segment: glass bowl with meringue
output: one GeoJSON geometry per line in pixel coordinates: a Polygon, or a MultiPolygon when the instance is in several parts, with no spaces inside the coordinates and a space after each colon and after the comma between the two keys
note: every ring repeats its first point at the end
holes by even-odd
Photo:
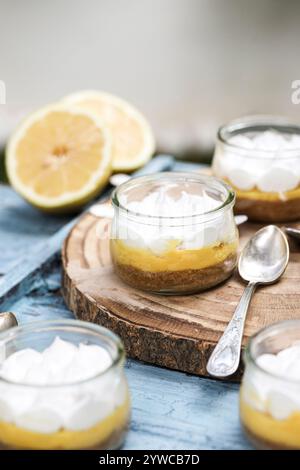
{"type": "Polygon", "coordinates": [[[214,286],[222,282],[230,276],[236,265],[238,241],[238,234],[233,214],[233,207],[235,199],[234,193],[228,185],[214,177],[193,173],[168,172],[134,178],[115,189],[112,198],[114,213],[111,230],[111,253],[115,271],[123,281],[133,287],[154,293],[170,295],[195,293],[214,286]]]}
{"type": "Polygon", "coordinates": [[[255,446],[260,449],[300,449],[300,320],[287,320],[265,328],[252,337],[244,354],[245,369],[240,392],[240,419],[246,435],[255,446]]]}
{"type": "Polygon", "coordinates": [[[126,434],[130,413],[130,403],[128,387],[124,372],[124,348],[119,338],[108,330],[93,324],[76,320],[62,320],[39,322],[12,328],[0,334],[0,449],[62,450],[105,449],[119,448],[126,434]]]}
{"type": "Polygon", "coordinates": [[[281,222],[292,221],[300,219],[300,126],[284,118],[273,116],[254,116],[231,122],[219,129],[213,161],[213,174],[227,182],[232,186],[236,193],[236,201],[235,212],[239,214],[246,214],[250,220],[264,222],[281,222]]]}

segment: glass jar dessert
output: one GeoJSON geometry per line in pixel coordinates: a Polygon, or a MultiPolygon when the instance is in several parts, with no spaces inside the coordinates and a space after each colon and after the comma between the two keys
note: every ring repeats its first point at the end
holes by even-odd
{"type": "Polygon", "coordinates": [[[229,183],[234,189],[236,193],[235,213],[247,214],[250,220],[266,222],[282,222],[300,219],[300,126],[283,118],[275,117],[258,117],[254,116],[230,123],[221,128],[218,133],[213,163],[213,174],[229,183]]]}
{"type": "Polygon", "coordinates": [[[300,320],[288,320],[263,329],[251,339],[244,355],[245,369],[240,394],[240,414],[241,422],[247,436],[258,449],[300,449],[300,320]]]}
{"type": "Polygon", "coordinates": [[[124,371],[124,350],[119,338],[106,329],[90,323],[70,320],[40,322],[13,328],[0,334],[0,449],[68,450],[73,449],[110,449],[119,447],[124,439],[129,421],[130,409],[129,393],[124,371]]]}
{"type": "Polygon", "coordinates": [[[115,271],[123,281],[134,287],[155,293],[168,294],[185,294],[194,293],[215,286],[229,277],[236,265],[238,236],[233,214],[233,208],[235,197],[233,191],[224,183],[215,178],[195,173],[180,173],[172,172],[134,178],[118,187],[113,194],[114,217],[111,230],[111,252],[115,271]]]}

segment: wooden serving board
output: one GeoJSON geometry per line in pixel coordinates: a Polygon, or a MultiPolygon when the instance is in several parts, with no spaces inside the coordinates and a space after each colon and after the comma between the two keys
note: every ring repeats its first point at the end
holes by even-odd
{"type": "MultiPolygon", "coordinates": [[[[98,323],[115,331],[124,341],[128,356],[158,365],[199,375],[206,375],[206,364],[209,356],[230,319],[239,300],[245,285],[239,278],[237,273],[220,286],[196,295],[182,296],[163,296],[149,294],[127,286],[114,274],[109,253],[109,237],[110,221],[90,214],[85,214],[71,231],[64,244],[62,255],[63,267],[63,295],[68,306],[79,319],[98,323]],[[104,233],[106,237],[98,236],[104,233]]],[[[285,319],[300,318],[300,246],[293,242],[291,249],[290,263],[282,279],[276,284],[258,289],[252,301],[247,319],[243,345],[251,335],[266,325],[285,319]]],[[[252,234],[262,226],[256,224],[246,223],[240,227],[240,243],[241,247],[252,234]]],[[[240,376],[241,368],[235,378],[240,376]]]]}

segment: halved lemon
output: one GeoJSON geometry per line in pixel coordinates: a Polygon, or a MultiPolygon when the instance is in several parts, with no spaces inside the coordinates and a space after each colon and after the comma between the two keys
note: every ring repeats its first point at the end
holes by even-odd
{"type": "Polygon", "coordinates": [[[33,205],[43,210],[51,212],[63,212],[81,206],[98,194],[108,181],[111,171],[111,141],[109,132],[103,127],[98,118],[91,113],[86,111],[59,104],[46,107],[29,116],[19,127],[11,137],[6,150],[6,164],[8,177],[10,182],[17,192],[33,205]]]}
{"type": "Polygon", "coordinates": [[[154,137],[150,126],[142,114],[131,105],[125,101],[117,97],[104,92],[94,91],[82,91],[70,95],[62,99],[64,103],[78,106],[83,109],[94,112],[110,130],[112,138],[112,165],[114,171],[128,172],[136,169],[144,165],[153,155],[155,148],[154,137]]]}

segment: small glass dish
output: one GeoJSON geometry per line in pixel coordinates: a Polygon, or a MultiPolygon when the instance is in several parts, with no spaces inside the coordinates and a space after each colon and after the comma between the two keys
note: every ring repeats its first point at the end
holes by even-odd
{"type": "Polygon", "coordinates": [[[230,276],[236,265],[238,236],[233,214],[235,195],[229,186],[214,177],[193,173],[166,172],[143,177],[134,178],[115,189],[112,198],[114,213],[111,232],[111,252],[115,271],[124,282],[138,289],[161,294],[188,294],[198,292],[219,284],[230,276]]]}
{"type": "MultiPolygon", "coordinates": [[[[124,372],[124,348],[119,338],[108,330],[94,324],[77,320],[60,320],[33,323],[12,328],[0,334],[0,449],[66,450],[77,449],[114,449],[121,445],[126,434],[130,415],[130,403],[128,387],[124,372]],[[27,348],[33,349],[32,354],[45,351],[57,337],[77,347],[84,345],[101,347],[111,359],[108,366],[98,373],[83,380],[70,380],[61,384],[52,384],[23,381],[9,380],[1,374],[1,364],[14,353],[20,352],[15,362],[15,367],[22,368],[22,352],[27,348]]],[[[89,359],[77,367],[90,367],[92,359],[92,351],[89,355],[89,359]]],[[[62,354],[56,361],[67,360],[62,354]]]]}
{"type": "Polygon", "coordinates": [[[213,162],[213,174],[227,182],[233,187],[236,193],[236,199],[235,212],[239,214],[246,214],[250,220],[264,222],[284,222],[300,219],[300,126],[284,118],[273,116],[254,116],[234,121],[220,128],[218,132],[213,162]]]}
{"type": "Polygon", "coordinates": [[[297,347],[292,350],[292,359],[297,368],[300,360],[300,320],[287,320],[264,328],[251,338],[244,354],[245,370],[240,391],[240,415],[241,423],[246,435],[257,449],[300,449],[300,367],[297,373],[299,378],[295,380],[291,375],[293,366],[286,353],[291,354],[291,347],[297,347]]]}

